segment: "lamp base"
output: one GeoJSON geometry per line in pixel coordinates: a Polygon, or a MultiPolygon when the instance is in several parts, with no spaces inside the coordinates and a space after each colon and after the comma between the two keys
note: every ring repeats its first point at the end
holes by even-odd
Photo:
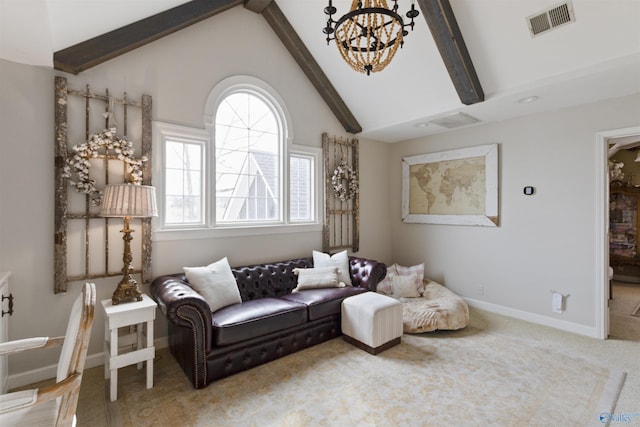
{"type": "Polygon", "coordinates": [[[135,298],[138,301],[142,301],[142,293],[139,289],[136,282],[130,274],[132,269],[131,266],[132,257],[130,245],[132,238],[131,234],[133,231],[129,226],[131,217],[124,217],[124,229],[120,231],[123,233],[124,248],[123,259],[124,266],[122,270],[123,276],[112,296],[112,304],[116,305],[121,302],[135,298]]]}
{"type": "Polygon", "coordinates": [[[121,302],[130,300],[131,299],[135,299],[138,301],[143,301],[142,293],[139,289],[135,281],[126,281],[122,280],[118,285],[112,296],[112,304],[117,305],[121,302]]]}

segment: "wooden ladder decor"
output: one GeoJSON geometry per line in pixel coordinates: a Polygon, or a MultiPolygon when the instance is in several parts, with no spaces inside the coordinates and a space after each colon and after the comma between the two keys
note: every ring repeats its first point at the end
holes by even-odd
{"type": "Polygon", "coordinates": [[[323,133],[322,138],[325,174],[325,214],[323,230],[323,251],[331,253],[346,249],[355,252],[359,252],[359,165],[358,140],[329,137],[327,133],[323,133]]]}
{"type": "MultiPolygon", "coordinates": [[[[115,246],[122,240],[119,231],[122,227],[121,221],[99,216],[100,209],[99,200],[95,196],[78,192],[73,189],[69,175],[69,162],[79,154],[72,148],[81,142],[87,142],[93,134],[112,128],[125,139],[129,135],[137,135],[132,139],[134,152],[140,154],[138,160],[146,158],[141,167],[143,185],[151,185],[151,156],[152,152],[151,121],[152,97],[144,94],[139,102],[128,99],[126,93],[120,98],[110,96],[108,88],[103,95],[92,93],[88,84],[83,91],[68,88],[67,78],[55,76],[55,243],[54,260],[55,264],[54,293],[67,292],[67,284],[71,282],[118,276],[122,274],[122,252],[118,248],[110,258],[109,246],[110,238],[115,246]],[[84,122],[69,121],[67,117],[81,115],[84,110],[84,122]],[[67,245],[70,238],[74,245],[67,245]]],[[[91,151],[90,166],[91,178],[97,190],[110,183],[129,182],[129,173],[125,163],[115,150],[104,147],[104,153],[91,151]]],[[[139,240],[140,249],[134,249],[134,254],[140,253],[140,260],[133,274],[141,274],[141,283],[148,283],[151,278],[151,219],[145,218],[141,220],[139,240]]]]}

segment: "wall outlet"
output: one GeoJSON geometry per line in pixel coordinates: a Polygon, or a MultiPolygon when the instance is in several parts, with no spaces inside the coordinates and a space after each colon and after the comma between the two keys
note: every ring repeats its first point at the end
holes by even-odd
{"type": "Polygon", "coordinates": [[[484,286],[483,288],[482,286],[477,288],[477,295],[480,296],[484,296],[485,292],[484,286]]]}
{"type": "Polygon", "coordinates": [[[556,313],[563,313],[565,309],[565,296],[562,294],[556,292],[552,292],[552,311],[556,313]]]}

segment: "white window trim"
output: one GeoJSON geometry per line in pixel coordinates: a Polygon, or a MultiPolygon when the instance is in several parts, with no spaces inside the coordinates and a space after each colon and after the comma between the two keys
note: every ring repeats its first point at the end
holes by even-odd
{"type": "MultiPolygon", "coordinates": [[[[181,225],[165,225],[165,175],[166,165],[164,151],[164,144],[167,139],[185,140],[202,143],[202,155],[203,163],[207,162],[208,154],[208,136],[205,130],[157,121],[153,121],[153,142],[154,146],[153,157],[152,176],[157,178],[153,181],[157,191],[157,200],[159,216],[153,219],[152,224],[155,233],[160,231],[191,228],[206,229],[207,219],[207,209],[203,206],[202,218],[203,222],[199,224],[181,225]]],[[[208,184],[206,176],[203,176],[203,181],[201,185],[203,196],[208,190],[208,184]]]]}
{"type": "MultiPolygon", "coordinates": [[[[302,221],[292,221],[289,218],[289,223],[298,225],[311,224],[322,224],[323,213],[322,204],[324,198],[323,188],[322,150],[321,148],[292,144],[289,150],[289,155],[287,158],[287,164],[289,164],[292,155],[297,155],[310,157],[313,159],[312,186],[313,220],[308,222],[302,221]]],[[[287,209],[288,216],[290,213],[290,207],[288,204],[287,209]]]]}
{"type": "Polygon", "coordinates": [[[274,89],[259,79],[249,76],[232,76],[217,84],[207,98],[204,117],[205,129],[185,126],[158,121],[154,121],[154,141],[153,176],[160,178],[153,182],[157,189],[160,216],[153,219],[153,240],[158,241],[205,239],[219,237],[239,237],[244,236],[315,232],[322,230],[323,210],[322,206],[323,196],[322,148],[293,144],[292,122],[283,100],[274,89]],[[283,131],[284,146],[282,150],[283,177],[282,200],[281,205],[283,221],[274,223],[244,224],[215,224],[215,196],[212,192],[215,187],[215,153],[213,140],[215,127],[215,114],[219,101],[228,94],[244,87],[249,90],[261,89],[260,94],[268,99],[284,122],[283,131]],[[203,156],[205,175],[203,185],[205,224],[164,226],[164,185],[165,167],[163,142],[167,137],[203,141],[203,156]],[[289,169],[291,154],[313,157],[313,200],[314,218],[313,222],[290,221],[289,169]]]}

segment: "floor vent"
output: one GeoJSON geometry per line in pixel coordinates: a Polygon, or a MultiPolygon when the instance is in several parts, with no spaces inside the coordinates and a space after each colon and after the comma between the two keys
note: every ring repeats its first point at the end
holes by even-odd
{"type": "Polygon", "coordinates": [[[569,1],[527,17],[528,26],[532,37],[534,37],[575,21],[572,3],[569,1]]]}

